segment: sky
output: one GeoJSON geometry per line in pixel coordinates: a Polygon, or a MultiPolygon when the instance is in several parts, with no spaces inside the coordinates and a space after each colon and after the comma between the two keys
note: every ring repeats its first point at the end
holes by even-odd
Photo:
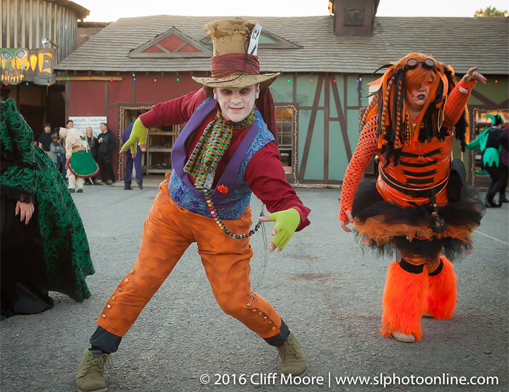
{"type": "MultiPolygon", "coordinates": [[[[223,0],[95,0],[72,0],[76,3],[90,10],[90,15],[84,21],[104,22],[115,21],[120,18],[166,14],[197,16],[305,16],[328,15],[328,0],[259,0],[253,1],[223,0]]],[[[505,0],[397,0],[381,0],[378,9],[377,16],[433,16],[472,17],[477,9],[483,9],[491,5],[502,10],[507,10],[509,2],[505,0]]]]}

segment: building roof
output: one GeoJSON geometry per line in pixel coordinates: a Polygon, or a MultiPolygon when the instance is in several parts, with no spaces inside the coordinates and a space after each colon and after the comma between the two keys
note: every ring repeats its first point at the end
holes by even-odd
{"type": "Polygon", "coordinates": [[[77,19],[83,19],[89,15],[90,11],[86,8],[72,1],[66,0],[48,0],[46,1],[51,2],[59,4],[59,5],[67,7],[73,10],[76,14],[77,19]]]}
{"type": "MultiPolygon", "coordinates": [[[[375,17],[373,37],[338,37],[333,34],[333,16],[314,16],[310,17],[248,17],[261,23],[264,30],[292,44],[284,48],[265,48],[261,45],[258,54],[263,72],[288,72],[371,73],[382,65],[396,61],[411,51],[422,52],[433,56],[438,60],[452,65],[458,74],[464,74],[471,66],[478,66],[483,74],[509,75],[509,18],[495,17],[470,18],[420,17],[375,17]]],[[[77,71],[132,72],[152,71],[169,72],[210,71],[210,59],[202,56],[193,56],[166,58],[148,58],[130,57],[130,52],[143,46],[173,28],[196,41],[207,44],[203,28],[206,23],[222,17],[202,17],[159,15],[149,17],[123,18],[107,26],[56,66],[57,70],[77,71]]]]}

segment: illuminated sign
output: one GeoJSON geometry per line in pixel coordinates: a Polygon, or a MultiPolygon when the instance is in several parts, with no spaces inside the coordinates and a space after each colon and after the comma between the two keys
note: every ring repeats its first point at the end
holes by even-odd
{"type": "Polygon", "coordinates": [[[55,83],[55,77],[53,71],[56,61],[56,53],[55,49],[37,49],[15,48],[0,48],[1,76],[1,83],[8,85],[15,85],[24,82],[31,82],[41,85],[46,85],[55,83]]]}

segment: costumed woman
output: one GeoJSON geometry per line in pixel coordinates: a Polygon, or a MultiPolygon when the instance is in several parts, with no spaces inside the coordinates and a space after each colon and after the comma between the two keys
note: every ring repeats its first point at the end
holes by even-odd
{"type": "Polygon", "coordinates": [[[96,176],[99,172],[99,167],[95,161],[92,151],[88,143],[86,136],[81,133],[79,129],[73,128],[60,128],[60,136],[65,142],[65,154],[67,173],[67,179],[69,182],[69,192],[74,193],[74,192],[83,193],[83,185],[85,185],[85,178],[90,178],[96,176]]]}
{"type": "Polygon", "coordinates": [[[492,119],[492,127],[486,129],[472,142],[467,145],[465,149],[480,150],[482,154],[483,166],[490,176],[491,182],[486,197],[486,206],[492,208],[501,207],[502,202],[507,202],[505,195],[505,188],[507,181],[507,167],[502,160],[502,150],[505,149],[507,153],[509,143],[507,133],[501,128],[504,128],[504,120],[500,114],[494,115],[489,114],[484,116],[492,119]],[[494,202],[494,198],[497,193],[500,195],[498,204],[494,202]]]}
{"type": "Polygon", "coordinates": [[[260,75],[258,57],[247,53],[248,47],[256,46],[258,34],[251,34],[257,22],[239,19],[216,21],[205,25],[205,32],[212,38],[213,52],[210,78],[192,78],[206,87],[198,91],[157,105],[136,120],[130,139],[123,147],[135,156],[138,141],[144,151],[148,127],[187,123],[172,147],[172,174],[162,183],[144,226],[139,254],[133,268],[120,283],[108,301],[97,321],[98,327],[91,338],[91,348],[85,352],[76,379],[78,390],[88,392],[106,389],[103,374],[107,355],[116,351],[122,338],[127,332],[191,243],[196,243],[214,295],[222,310],[243,323],[270,345],[277,347],[282,363],[282,373],[302,376],[307,371],[303,351],[294,334],[269,302],[252,290],[249,276],[252,251],[249,238],[256,230],[251,228],[250,196],[253,191],[272,214],[259,220],[276,222],[269,250],[282,251],[294,233],[309,225],[307,217],[310,210],[304,206],[286,179],[275,142],[275,106],[268,87],[279,74],[260,75]]]}
{"type": "Polygon", "coordinates": [[[418,53],[411,53],[387,68],[383,76],[373,84],[379,86],[362,120],[360,139],[345,174],[341,196],[339,217],[343,230],[350,232],[348,224],[352,223],[361,244],[378,250],[381,254],[398,250],[402,258],[389,266],[383,298],[382,335],[406,342],[421,340],[422,334],[420,323],[421,316],[425,315],[439,319],[451,319],[456,303],[456,278],[451,262],[458,254],[472,250],[471,234],[480,223],[486,207],[477,191],[465,187],[465,170],[461,160],[450,161],[454,136],[464,149],[468,124],[466,118],[466,103],[477,80],[485,83],[486,79],[472,67],[457,84],[452,67],[438,62],[430,56],[418,53]],[[376,154],[380,157],[378,180],[360,180],[368,162],[376,154]]]}
{"type": "Polygon", "coordinates": [[[59,134],[62,139],[65,140],[66,162],[68,185],[70,193],[79,192],[77,193],[82,193],[86,178],[90,178],[96,176],[99,172],[99,168],[94,158],[86,136],[76,128],[60,128],[59,134]]]}
{"type": "Polygon", "coordinates": [[[32,314],[41,312],[53,307],[53,300],[48,296],[48,291],[56,291],[66,294],[79,303],[91,296],[85,280],[87,276],[94,273],[86,234],[80,216],[63,179],[48,154],[34,145],[32,131],[21,115],[17,111],[13,99],[0,102],[1,117],[0,121],[1,171],[0,182],[1,190],[1,319],[17,314],[32,314]]]}

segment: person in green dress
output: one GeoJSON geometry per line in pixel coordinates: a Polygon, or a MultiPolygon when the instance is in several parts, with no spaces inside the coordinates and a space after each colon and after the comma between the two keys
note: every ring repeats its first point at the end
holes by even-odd
{"type": "Polygon", "coordinates": [[[481,150],[482,156],[483,166],[490,176],[491,182],[487,192],[485,203],[488,208],[500,208],[504,199],[505,185],[507,182],[507,173],[501,159],[503,150],[507,151],[509,148],[508,134],[501,129],[504,128],[504,120],[500,114],[493,115],[488,113],[483,117],[489,117],[492,121],[492,126],[486,129],[473,141],[466,146],[466,150],[481,150]],[[493,200],[498,192],[500,195],[498,204],[493,200]]]}
{"type": "Polygon", "coordinates": [[[32,130],[18,111],[12,98],[0,102],[0,142],[1,166],[0,183],[1,207],[1,266],[0,271],[1,319],[17,314],[29,314],[38,313],[53,307],[53,302],[48,294],[49,290],[64,293],[79,303],[91,296],[85,278],[94,273],[87,236],[81,218],[64,181],[49,156],[33,142],[34,138],[32,130]]]}

